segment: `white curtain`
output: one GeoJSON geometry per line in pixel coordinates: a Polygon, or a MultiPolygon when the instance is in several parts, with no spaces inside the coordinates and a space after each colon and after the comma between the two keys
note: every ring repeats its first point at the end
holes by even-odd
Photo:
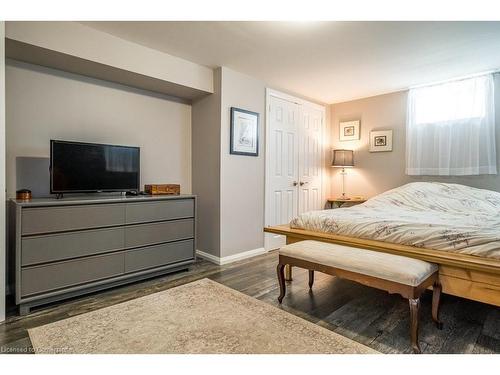
{"type": "Polygon", "coordinates": [[[494,88],[494,79],[492,74],[441,84],[411,89],[408,97],[407,114],[406,145],[406,174],[411,175],[465,175],[496,174],[495,127],[494,88]]]}

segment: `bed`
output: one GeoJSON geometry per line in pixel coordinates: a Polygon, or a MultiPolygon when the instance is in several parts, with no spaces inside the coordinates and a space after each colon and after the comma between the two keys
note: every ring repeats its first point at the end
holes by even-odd
{"type": "Polygon", "coordinates": [[[285,235],[288,243],[309,239],[343,244],[413,257],[437,263],[440,267],[440,276],[444,292],[478,301],[500,306],[500,193],[456,184],[421,182],[407,184],[374,197],[362,204],[347,208],[306,212],[293,219],[290,224],[264,228],[266,232],[285,235]]]}

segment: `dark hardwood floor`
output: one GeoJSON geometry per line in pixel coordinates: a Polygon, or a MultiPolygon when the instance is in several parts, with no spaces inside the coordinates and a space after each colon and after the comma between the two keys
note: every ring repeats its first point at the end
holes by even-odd
{"type": "MultiPolygon", "coordinates": [[[[276,274],[277,252],[271,253],[224,266],[218,266],[201,259],[187,271],[145,281],[46,306],[25,317],[18,317],[15,308],[11,310],[6,321],[0,324],[0,353],[28,353],[32,351],[27,329],[73,316],[160,291],[206,277],[296,315],[384,353],[411,353],[409,342],[409,312],[407,300],[395,295],[318,273],[311,293],[308,288],[307,271],[294,268],[293,281],[287,285],[287,293],[280,307],[277,302],[278,288],[276,274]]],[[[500,353],[500,308],[443,294],[440,319],[445,323],[442,331],[436,329],[431,320],[431,293],[425,293],[422,299],[420,321],[420,342],[423,353],[500,353]]]]}

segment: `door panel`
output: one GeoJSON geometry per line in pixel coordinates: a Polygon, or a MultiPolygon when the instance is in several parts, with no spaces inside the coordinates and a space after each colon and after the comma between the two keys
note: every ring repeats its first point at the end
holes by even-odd
{"type": "MultiPolygon", "coordinates": [[[[268,210],[268,225],[286,224],[296,216],[298,211],[298,148],[299,106],[295,103],[271,96],[270,101],[269,122],[270,128],[269,135],[270,139],[268,143],[272,149],[267,150],[269,171],[268,172],[268,210]]],[[[266,236],[266,247],[276,248],[284,244],[284,236],[266,236]]]]}
{"type": "MultiPolygon", "coordinates": [[[[266,225],[288,224],[294,217],[303,212],[320,209],[322,205],[322,172],[323,164],[322,151],[323,121],[324,111],[312,105],[300,104],[270,95],[269,99],[268,126],[268,137],[266,155],[267,162],[266,183],[266,225]]],[[[285,245],[285,237],[266,233],[265,238],[265,248],[269,250],[285,245]]]]}
{"type": "Polygon", "coordinates": [[[293,183],[298,181],[298,156],[297,152],[298,134],[298,105],[278,98],[272,97],[270,114],[271,122],[271,144],[276,145],[275,149],[270,152],[272,170],[270,174],[272,190],[272,198],[275,202],[270,206],[274,208],[271,218],[272,225],[288,223],[297,213],[297,188],[293,183]]]}
{"type": "Polygon", "coordinates": [[[321,110],[311,106],[303,105],[301,108],[301,121],[299,143],[299,176],[301,192],[299,202],[298,214],[309,211],[321,209],[323,204],[321,197],[322,183],[322,173],[323,163],[321,142],[322,138],[322,128],[323,114],[321,110]]]}

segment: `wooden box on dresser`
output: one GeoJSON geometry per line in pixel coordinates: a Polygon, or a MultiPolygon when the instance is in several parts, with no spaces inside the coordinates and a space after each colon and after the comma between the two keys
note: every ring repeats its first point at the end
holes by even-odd
{"type": "Polygon", "coordinates": [[[11,200],[9,218],[9,247],[15,262],[15,299],[20,308],[21,315],[27,314],[32,307],[102,289],[170,272],[186,269],[195,261],[196,197],[189,195],[178,196],[96,197],[52,199],[34,199],[30,201],[11,200]]]}

